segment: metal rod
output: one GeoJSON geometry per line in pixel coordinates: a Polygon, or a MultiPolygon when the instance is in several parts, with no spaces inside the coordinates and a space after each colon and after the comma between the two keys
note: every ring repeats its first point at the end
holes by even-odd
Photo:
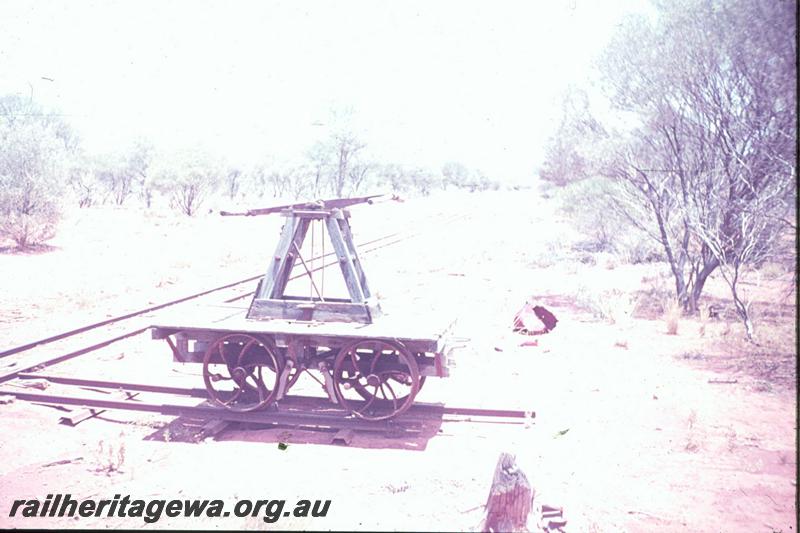
{"type": "Polygon", "coordinates": [[[321,293],[317,287],[314,281],[312,272],[307,265],[296,243],[293,240],[292,244],[297,253],[297,257],[300,259],[301,263],[305,270],[311,282],[311,285],[316,292],[320,300],[320,301],[324,301],[321,293]]]}
{"type": "Polygon", "coordinates": [[[104,380],[76,378],[67,376],[63,376],[34,373],[20,373],[17,377],[24,380],[39,379],[58,384],[72,385],[76,386],[127,390],[187,396],[203,398],[207,398],[208,394],[205,389],[197,388],[188,388],[123,382],[104,380]]]}
{"type": "MultiPolygon", "coordinates": [[[[325,249],[325,228],[324,223],[320,220],[318,225],[320,229],[322,254],[321,257],[324,266],[324,257],[326,256],[325,249]]],[[[325,270],[323,267],[321,274],[321,290],[324,294],[325,270]]]]}
{"type": "Polygon", "coordinates": [[[313,275],[314,270],[313,270],[315,258],[315,221],[311,219],[310,223],[311,241],[311,256],[309,262],[311,266],[311,270],[309,274],[311,284],[309,288],[309,297],[313,300],[313,286],[314,282],[313,275]]]}
{"type": "Polygon", "coordinates": [[[37,363],[27,367],[21,368],[0,376],[0,383],[12,379],[21,373],[30,371],[36,368],[41,368],[53,365],[84,354],[91,352],[127,338],[138,335],[150,328],[141,328],[99,343],[50,359],[46,361],[37,363]]]}
{"type": "Polygon", "coordinates": [[[0,358],[8,356],[25,351],[32,348],[59,340],[85,332],[100,327],[111,324],[144,314],[155,311],[212,293],[239,285],[257,280],[262,278],[264,274],[231,283],[174,300],[161,304],[136,311],[82,327],[22,345],[0,352],[0,358]]]}
{"type": "Polygon", "coordinates": [[[336,414],[315,414],[292,412],[266,411],[252,412],[237,412],[209,406],[185,406],[174,404],[161,404],[78,397],[9,391],[3,391],[4,394],[12,395],[21,400],[50,404],[79,406],[83,407],[159,413],[168,416],[181,416],[263,424],[279,424],[308,427],[347,428],[371,431],[383,431],[402,428],[395,422],[369,422],[349,417],[348,413],[340,411],[336,414]]]}
{"type": "MultiPolygon", "coordinates": [[[[196,388],[185,388],[103,380],[88,379],[32,373],[20,373],[19,379],[41,379],[57,383],[79,386],[128,390],[189,396],[194,397],[207,397],[206,390],[196,388]]],[[[433,415],[444,414],[448,415],[511,418],[535,418],[535,413],[531,411],[456,407],[445,406],[441,404],[423,403],[414,403],[407,412],[408,415],[420,415],[424,414],[433,415]]],[[[322,406],[333,409],[327,398],[297,395],[284,397],[279,403],[282,408],[318,408],[322,406]]],[[[349,402],[355,405],[360,402],[349,402]]]]}

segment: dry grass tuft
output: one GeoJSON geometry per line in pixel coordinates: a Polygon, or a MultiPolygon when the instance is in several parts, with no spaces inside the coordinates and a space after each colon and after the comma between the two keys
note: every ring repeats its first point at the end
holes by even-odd
{"type": "Polygon", "coordinates": [[[682,309],[679,303],[673,300],[664,307],[664,313],[663,318],[666,325],[666,333],[669,335],[677,335],[679,328],[680,321],[682,313],[682,309]]]}
{"type": "Polygon", "coordinates": [[[107,442],[103,440],[99,441],[97,451],[95,457],[96,471],[105,473],[107,475],[117,472],[122,472],[122,468],[125,462],[126,452],[124,440],[124,434],[120,433],[118,442],[107,442]]]}
{"type": "Polygon", "coordinates": [[[693,453],[700,450],[700,441],[698,437],[696,429],[697,421],[697,412],[692,408],[687,420],[688,424],[687,438],[684,447],[685,451],[693,453]]]}
{"type": "Polygon", "coordinates": [[[575,297],[576,303],[580,306],[592,312],[595,317],[606,320],[612,324],[627,325],[629,324],[638,305],[638,301],[635,295],[616,289],[604,291],[599,291],[593,290],[585,286],[579,286],[576,292],[575,297]]]}
{"type": "Polygon", "coordinates": [[[727,450],[731,453],[733,453],[737,447],[737,435],[736,431],[731,428],[726,434],[727,443],[727,450]]]}
{"type": "Polygon", "coordinates": [[[707,326],[712,318],[712,314],[711,310],[709,306],[703,306],[700,311],[700,322],[698,330],[698,335],[701,337],[705,337],[707,328],[707,326]]]}

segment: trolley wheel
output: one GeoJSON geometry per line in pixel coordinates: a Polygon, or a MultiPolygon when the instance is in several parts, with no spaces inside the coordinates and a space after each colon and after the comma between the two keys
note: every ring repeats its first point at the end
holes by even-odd
{"type": "Polygon", "coordinates": [[[206,351],[203,364],[203,376],[207,391],[212,402],[232,411],[243,412],[256,410],[267,406],[272,402],[276,394],[279,375],[282,367],[275,348],[270,341],[247,334],[236,333],[223,336],[212,343],[206,351]]]}
{"type": "MultiPolygon", "coordinates": [[[[354,390],[360,394],[364,400],[368,400],[372,397],[368,391],[362,387],[354,387],[354,390]]],[[[419,380],[419,385],[417,395],[423,387],[427,376],[421,374],[419,380]]],[[[397,383],[397,380],[390,376],[388,381],[391,383],[397,383]]],[[[402,396],[404,397],[398,398],[398,401],[404,401],[406,396],[402,396]]],[[[416,354],[420,356],[424,354],[416,354]]]]}
{"type": "Polygon", "coordinates": [[[399,343],[391,341],[362,339],[343,347],[335,359],[333,373],[336,397],[340,404],[355,416],[367,420],[385,420],[405,412],[412,404],[421,384],[418,366],[415,359],[405,347],[399,343]]]}
{"type": "MultiPolygon", "coordinates": [[[[354,389],[364,400],[369,401],[372,397],[369,391],[363,387],[359,386],[353,386],[354,389]]],[[[419,386],[416,394],[421,390],[426,380],[426,376],[420,374],[419,381],[419,386]]],[[[401,380],[396,379],[393,377],[389,377],[387,381],[390,384],[394,384],[395,386],[402,385],[401,380]]],[[[398,402],[405,401],[407,394],[399,398],[398,397],[398,402]]]]}

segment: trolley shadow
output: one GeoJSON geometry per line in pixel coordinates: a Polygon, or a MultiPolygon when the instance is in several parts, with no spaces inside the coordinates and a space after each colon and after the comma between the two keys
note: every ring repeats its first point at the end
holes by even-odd
{"type": "MultiPolygon", "coordinates": [[[[181,416],[147,436],[145,440],[168,442],[197,443],[210,439],[218,441],[234,441],[273,444],[281,449],[287,449],[296,445],[323,445],[370,449],[394,449],[424,451],[430,439],[439,434],[444,418],[444,407],[426,404],[423,409],[415,409],[407,415],[383,422],[372,422],[346,416],[341,410],[331,417],[331,408],[323,404],[326,400],[319,398],[319,405],[314,405],[315,401],[304,401],[305,405],[283,410],[284,415],[303,408],[303,414],[290,423],[274,422],[238,422],[181,416]]],[[[267,411],[265,418],[270,417],[267,411]]]]}

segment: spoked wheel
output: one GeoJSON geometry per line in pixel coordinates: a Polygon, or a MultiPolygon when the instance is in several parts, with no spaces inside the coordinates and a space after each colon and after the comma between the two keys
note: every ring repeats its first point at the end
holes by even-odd
{"type": "Polygon", "coordinates": [[[244,412],[256,410],[267,406],[272,402],[276,394],[281,365],[276,350],[269,341],[247,334],[229,334],[218,339],[210,345],[205,354],[203,365],[203,376],[209,397],[214,403],[232,411],[244,412]]]}
{"type": "MultiPolygon", "coordinates": [[[[370,400],[372,396],[369,391],[365,388],[361,387],[353,387],[364,400],[370,400]]],[[[402,384],[403,379],[402,376],[390,376],[388,380],[388,385],[394,385],[395,388],[402,384]]],[[[419,381],[419,386],[417,392],[418,394],[425,384],[426,376],[420,374],[419,381]]],[[[400,402],[405,401],[406,395],[405,395],[397,399],[400,402]]]]}
{"type": "Polygon", "coordinates": [[[339,403],[357,417],[368,420],[384,420],[405,412],[412,404],[421,385],[418,366],[414,358],[405,347],[396,342],[377,340],[360,340],[352,343],[341,350],[335,359],[333,373],[336,395],[339,403]]]}

